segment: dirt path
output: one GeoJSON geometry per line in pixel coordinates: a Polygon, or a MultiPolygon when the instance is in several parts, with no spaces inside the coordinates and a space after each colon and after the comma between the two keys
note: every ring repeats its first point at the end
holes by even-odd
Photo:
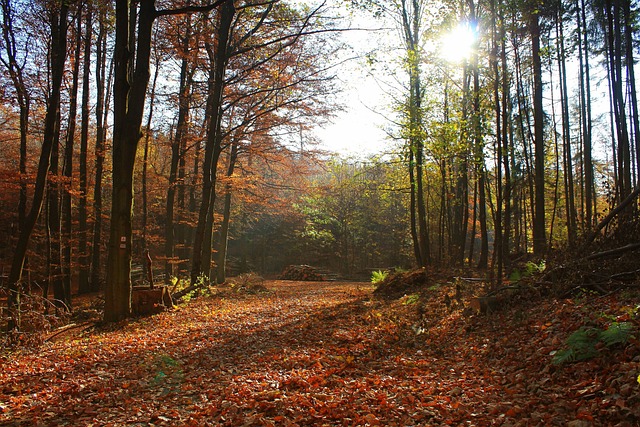
{"type": "MultiPolygon", "coordinates": [[[[86,331],[80,336],[65,336],[41,349],[37,354],[11,355],[0,360],[0,425],[59,426],[306,426],[565,425],[567,421],[580,420],[580,405],[566,385],[558,385],[542,379],[549,375],[538,354],[528,354],[516,342],[479,332],[457,331],[469,337],[452,342],[438,326],[430,330],[431,338],[416,335],[406,320],[386,304],[370,299],[372,289],[368,284],[278,281],[265,283],[270,292],[253,295],[239,293],[196,299],[178,309],[148,318],[126,321],[110,331],[86,331]]],[[[451,332],[458,326],[451,324],[441,326],[451,332]]],[[[495,316],[496,325],[505,321],[495,316]]]]}

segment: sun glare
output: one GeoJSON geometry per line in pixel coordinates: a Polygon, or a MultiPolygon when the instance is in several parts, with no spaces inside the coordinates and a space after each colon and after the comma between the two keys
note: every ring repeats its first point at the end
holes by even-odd
{"type": "Polygon", "coordinates": [[[447,61],[456,63],[469,58],[472,54],[477,37],[477,29],[472,26],[468,23],[460,23],[441,38],[440,49],[441,56],[447,61]]]}

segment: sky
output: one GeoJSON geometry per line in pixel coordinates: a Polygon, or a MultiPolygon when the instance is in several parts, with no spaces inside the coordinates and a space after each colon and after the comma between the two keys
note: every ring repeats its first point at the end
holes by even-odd
{"type": "MultiPolygon", "coordinates": [[[[371,50],[375,42],[375,37],[371,31],[345,31],[339,36],[352,47],[343,51],[344,56],[352,59],[340,65],[338,73],[342,81],[340,85],[343,91],[339,97],[340,102],[344,108],[336,114],[329,124],[321,128],[316,128],[313,134],[320,142],[320,149],[335,152],[346,157],[363,157],[382,152],[389,147],[390,142],[383,128],[388,122],[382,114],[389,104],[374,77],[369,74],[358,57],[371,50]]],[[[375,28],[380,26],[379,22],[361,15],[352,17],[351,28],[375,28]]]]}
{"type": "Polygon", "coordinates": [[[361,76],[348,82],[344,92],[341,97],[345,105],[344,111],[339,112],[329,125],[315,130],[315,135],[321,140],[321,148],[349,157],[360,157],[381,152],[387,148],[390,142],[382,128],[387,120],[378,111],[383,110],[387,102],[373,77],[361,76]]]}
{"type": "MultiPolygon", "coordinates": [[[[314,133],[321,143],[320,148],[338,153],[343,156],[361,158],[388,151],[395,144],[383,129],[390,126],[390,121],[385,116],[390,109],[391,103],[381,86],[390,82],[379,83],[364,64],[363,59],[357,59],[372,51],[377,52],[375,57],[383,57],[389,52],[379,52],[382,44],[389,46],[389,41],[398,36],[396,30],[382,27],[389,24],[364,13],[351,15],[350,28],[355,28],[360,30],[341,32],[340,37],[351,46],[343,52],[344,57],[355,58],[341,65],[339,73],[344,79],[343,87],[344,91],[341,98],[344,105],[344,111],[338,112],[330,124],[322,128],[317,128],[314,133]]],[[[461,24],[441,39],[441,57],[452,63],[458,63],[470,54],[475,37],[474,30],[467,25],[461,24]]],[[[342,1],[341,13],[349,13],[342,1]]],[[[387,76],[380,76],[382,80],[387,76]]]]}

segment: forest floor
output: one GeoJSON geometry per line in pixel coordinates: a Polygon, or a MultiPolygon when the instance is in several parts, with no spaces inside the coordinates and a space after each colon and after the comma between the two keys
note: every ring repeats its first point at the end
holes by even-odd
{"type": "Polygon", "coordinates": [[[620,291],[604,296],[584,296],[574,299],[525,298],[504,303],[484,314],[473,312],[465,301],[478,284],[458,282],[458,301],[453,284],[436,280],[420,293],[391,300],[376,298],[369,283],[268,281],[254,293],[221,289],[154,316],[127,320],[115,325],[73,329],[50,338],[39,349],[0,353],[0,426],[422,426],[455,425],[478,426],[557,426],[640,425],[640,343],[634,338],[618,346],[597,345],[592,359],[575,363],[552,364],[553,354],[566,346],[566,338],[582,326],[604,329],[607,322],[624,320],[638,326],[639,292],[620,291]]]}

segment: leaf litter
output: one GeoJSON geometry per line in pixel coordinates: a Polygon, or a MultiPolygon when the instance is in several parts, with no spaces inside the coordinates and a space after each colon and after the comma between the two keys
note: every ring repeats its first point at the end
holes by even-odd
{"type": "MultiPolygon", "coordinates": [[[[177,309],[146,318],[131,319],[110,327],[87,329],[47,342],[38,350],[3,355],[0,361],[0,425],[68,426],[414,426],[447,425],[486,426],[608,425],[631,426],[640,424],[640,346],[637,337],[588,361],[557,366],[552,363],[553,354],[564,345],[566,338],[586,322],[622,314],[637,301],[637,294],[625,298],[620,293],[587,301],[535,298],[523,299],[486,315],[470,312],[463,300],[456,307],[442,303],[454,291],[451,285],[418,284],[417,274],[411,275],[411,292],[419,293],[401,296],[398,285],[394,287],[394,300],[375,298],[372,285],[359,283],[275,281],[264,282],[270,293],[229,293],[195,299],[177,309]]],[[[633,318],[625,318],[638,326],[637,309],[633,318]]]]}

